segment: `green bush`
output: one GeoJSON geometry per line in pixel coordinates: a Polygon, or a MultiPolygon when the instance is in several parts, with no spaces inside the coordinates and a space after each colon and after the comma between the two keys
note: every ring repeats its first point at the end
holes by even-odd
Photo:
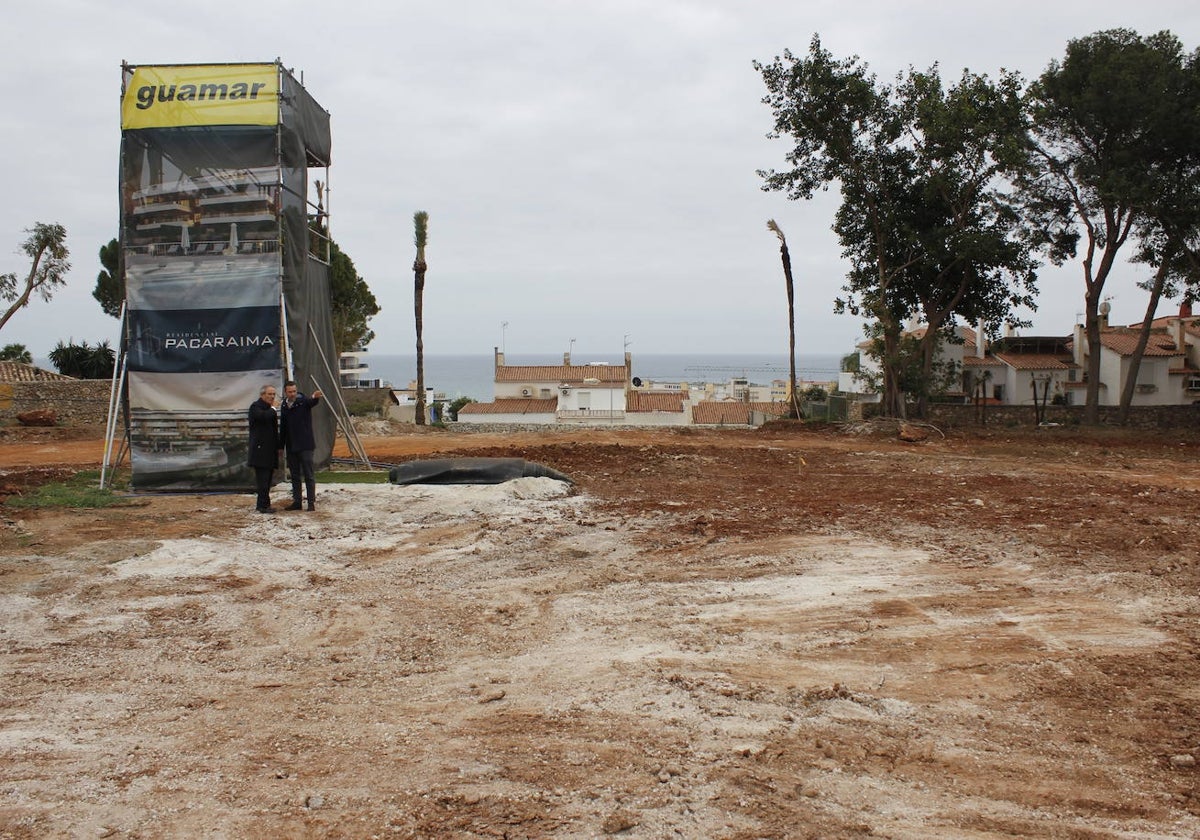
{"type": "Polygon", "coordinates": [[[347,409],[350,415],[358,417],[377,416],[382,416],[381,406],[378,402],[370,399],[352,397],[347,400],[347,409]]]}

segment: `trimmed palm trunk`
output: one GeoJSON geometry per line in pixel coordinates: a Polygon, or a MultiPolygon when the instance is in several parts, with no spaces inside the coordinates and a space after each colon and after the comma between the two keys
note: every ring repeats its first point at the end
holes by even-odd
{"type": "Polygon", "coordinates": [[[414,214],[414,243],[416,247],[416,258],[413,265],[414,275],[414,309],[416,344],[416,398],[415,421],[416,425],[425,425],[425,415],[426,409],[423,358],[423,292],[427,267],[425,259],[425,248],[427,240],[428,212],[419,211],[414,214]]]}
{"type": "Polygon", "coordinates": [[[780,251],[785,279],[788,308],[789,340],[789,388],[790,400],[789,417],[796,419],[800,418],[800,411],[798,398],[795,353],[794,287],[790,255],[784,234],[773,218],[767,222],[767,228],[776,234],[781,244],[780,251]]]}

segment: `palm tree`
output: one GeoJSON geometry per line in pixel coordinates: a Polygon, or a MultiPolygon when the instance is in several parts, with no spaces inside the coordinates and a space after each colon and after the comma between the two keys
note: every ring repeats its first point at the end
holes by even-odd
{"type": "Polygon", "coordinates": [[[0,361],[10,361],[28,364],[32,364],[33,360],[31,353],[24,344],[16,343],[12,343],[0,348],[0,361]]]}
{"type": "Polygon", "coordinates": [[[419,211],[414,214],[414,243],[416,247],[416,257],[413,265],[414,275],[414,307],[416,342],[416,402],[415,421],[417,425],[425,425],[425,392],[423,362],[423,292],[427,265],[425,259],[425,248],[427,241],[428,213],[424,211],[419,211]]]}
{"type": "Polygon", "coordinates": [[[790,370],[789,374],[790,416],[797,419],[800,415],[797,387],[795,348],[794,288],[790,256],[784,234],[775,221],[772,219],[767,222],[768,229],[776,234],[781,244],[780,251],[785,278],[788,307],[789,337],[789,356],[790,370]]]}

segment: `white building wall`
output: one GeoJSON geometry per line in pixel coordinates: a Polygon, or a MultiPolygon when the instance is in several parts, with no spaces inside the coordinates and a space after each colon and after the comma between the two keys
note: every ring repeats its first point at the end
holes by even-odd
{"type": "MultiPolygon", "coordinates": [[[[1180,379],[1171,377],[1169,372],[1171,367],[1175,365],[1182,366],[1182,360],[1169,357],[1142,358],[1137,377],[1137,382],[1132,398],[1131,404],[1137,406],[1180,404],[1180,379]]],[[[1130,358],[1122,358],[1122,368],[1127,377],[1132,366],[1130,358]]],[[[1118,392],[1113,404],[1119,404],[1120,396],[1118,392]]]]}
{"type": "Polygon", "coordinates": [[[535,424],[554,425],[556,421],[555,415],[550,413],[528,414],[464,414],[460,413],[457,422],[461,424],[523,424],[530,425],[535,424]]]}
{"type": "Polygon", "coordinates": [[[557,384],[530,382],[522,383],[496,382],[493,387],[494,393],[493,399],[513,398],[520,399],[550,399],[559,397],[559,389],[557,384]]]}
{"type": "Polygon", "coordinates": [[[645,427],[674,427],[691,425],[690,419],[691,415],[690,406],[682,412],[634,412],[625,414],[621,425],[645,427]]]}
{"type": "Polygon", "coordinates": [[[1100,405],[1111,406],[1119,405],[1122,386],[1126,369],[1119,354],[1101,349],[1100,356],[1100,380],[1104,387],[1100,387],[1098,400],[1100,405]]]}

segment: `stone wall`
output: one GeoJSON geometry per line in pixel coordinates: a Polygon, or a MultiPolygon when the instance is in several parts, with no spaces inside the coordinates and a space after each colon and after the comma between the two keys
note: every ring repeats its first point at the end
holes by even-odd
{"type": "MultiPolygon", "coordinates": [[[[56,412],[60,426],[102,425],[106,424],[111,385],[109,380],[56,380],[36,382],[0,383],[0,423],[16,423],[16,414],[39,409],[50,409],[56,412]]],[[[975,406],[959,404],[932,404],[926,421],[945,428],[986,426],[1003,427],[1034,426],[1036,410],[1031,406],[986,406],[982,422],[975,406]]],[[[1167,429],[1200,429],[1200,404],[1193,405],[1141,406],[1131,408],[1129,427],[1148,430],[1167,429]]],[[[384,417],[391,404],[389,389],[344,389],[342,393],[348,403],[365,402],[378,406],[384,417]]],[[[548,429],[542,424],[447,423],[450,427],[460,431],[515,431],[548,429]]],[[[1082,406],[1046,406],[1045,417],[1047,422],[1063,425],[1080,425],[1083,412],[1082,406]]],[[[863,420],[878,416],[879,403],[855,403],[851,408],[862,410],[863,420]]],[[[1101,424],[1115,425],[1118,412],[1115,407],[1100,407],[1101,424]]],[[[556,431],[571,427],[565,423],[549,426],[556,431]]],[[[247,407],[253,397],[247,397],[247,407]]],[[[611,427],[606,423],[595,426],[611,427]]]]}
{"type": "Polygon", "coordinates": [[[104,425],[107,421],[109,402],[112,384],[110,380],[49,380],[30,382],[0,383],[0,422],[15,423],[17,415],[28,411],[48,409],[55,412],[60,426],[104,425]]]}
{"type": "MultiPolygon", "coordinates": [[[[1034,406],[987,406],[981,410],[972,405],[934,403],[929,408],[929,415],[923,420],[943,428],[960,428],[986,426],[999,428],[1037,425],[1034,406]]],[[[1187,405],[1139,406],[1131,408],[1127,427],[1146,430],[1185,429],[1200,430],[1200,404],[1187,405]]],[[[1079,406],[1050,406],[1045,407],[1045,422],[1068,426],[1081,426],[1084,408],[1079,406]]],[[[1100,421],[1102,425],[1117,425],[1118,408],[1101,406],[1100,421]]],[[[878,403],[862,403],[864,420],[878,416],[880,407],[878,403]]]]}
{"type": "MultiPolygon", "coordinates": [[[[55,411],[60,426],[106,425],[112,380],[48,380],[30,382],[0,383],[0,423],[15,423],[18,414],[34,410],[48,409],[55,411]]],[[[369,406],[383,415],[391,405],[391,389],[341,389],[343,398],[349,406],[369,406]]],[[[247,408],[256,395],[247,395],[245,402],[247,408]]]]}

